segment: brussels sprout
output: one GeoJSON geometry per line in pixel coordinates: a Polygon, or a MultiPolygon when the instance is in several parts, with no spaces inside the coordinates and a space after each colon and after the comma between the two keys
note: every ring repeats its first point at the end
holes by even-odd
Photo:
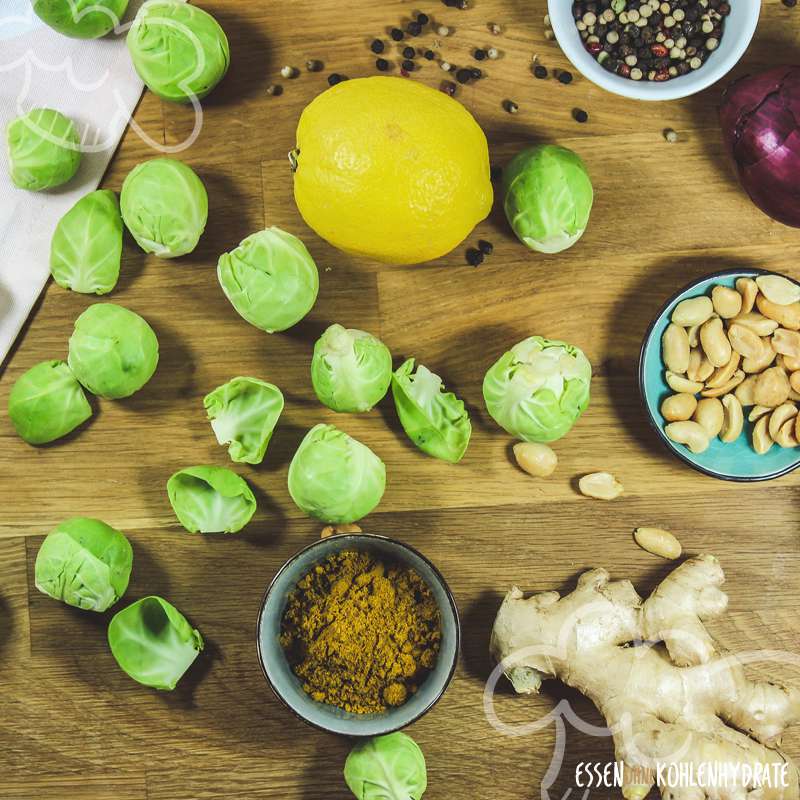
{"type": "Polygon", "coordinates": [[[582,161],[575,153],[565,148],[551,145],[536,145],[518,154],[503,171],[504,209],[509,222],[519,239],[531,249],[544,253],[557,253],[569,248],[582,236],[588,223],[593,201],[593,190],[590,178],[582,161]]]}
{"type": "Polygon", "coordinates": [[[202,181],[192,169],[180,161],[167,158],[156,158],[138,164],[127,176],[123,183],[120,199],[122,217],[132,236],[144,251],[165,258],[174,258],[193,252],[206,226],[208,213],[208,196],[202,181]]]}
{"type": "Polygon", "coordinates": [[[280,390],[272,384],[250,377],[237,377],[208,394],[203,400],[213,430],[219,444],[229,444],[228,453],[234,462],[257,464],[262,462],[273,432],[284,406],[284,399],[280,390]]]}
{"type": "Polygon", "coordinates": [[[66,435],[91,417],[92,410],[81,386],[66,363],[62,361],[46,361],[38,364],[26,372],[16,381],[9,395],[8,410],[11,421],[18,434],[28,443],[38,445],[53,441],[66,435]]]}
{"type": "Polygon", "coordinates": [[[68,365],[79,382],[92,393],[108,399],[118,399],[127,397],[139,390],[149,381],[155,371],[159,356],[158,339],[149,324],[137,314],[123,307],[110,303],[97,303],[88,307],[76,320],[73,333],[69,341],[68,365]]]}
{"type": "Polygon", "coordinates": [[[81,161],[80,139],[73,121],[57,111],[46,108],[37,108],[11,122],[7,128],[8,155],[11,179],[17,187],[32,191],[39,191],[59,186],[71,180],[77,171],[81,161]]]}
{"type": "Polygon", "coordinates": [[[234,250],[221,256],[218,265],[218,278],[223,291],[238,313],[251,324],[269,333],[285,330],[300,321],[311,309],[316,301],[319,285],[318,271],[313,259],[302,242],[296,237],[276,227],[272,227],[249,236],[234,250]]]}
{"type": "Polygon", "coordinates": [[[99,520],[79,517],[66,520],[48,534],[38,552],[35,564],[35,586],[43,593],[74,607],[100,612],[107,610],[123,596],[128,586],[133,562],[132,548],[124,534],[99,520]]]}
{"type": "Polygon", "coordinates": [[[359,800],[420,800],[427,788],[427,776],[424,755],[414,740],[402,731],[366,740],[355,745],[345,762],[344,777],[349,788],[359,800]]]}
{"type": "Polygon", "coordinates": [[[224,31],[211,15],[198,7],[179,0],[149,0],[142,5],[133,22],[127,38],[127,44],[136,72],[150,90],[163,99],[174,102],[187,102],[205,97],[225,77],[230,61],[229,44],[224,31]]]}
{"type": "Polygon", "coordinates": [[[122,249],[122,221],[117,198],[114,192],[107,190],[98,190],[83,197],[59,221],[51,242],[50,268],[54,279],[61,287],[82,293],[103,295],[111,291],[115,286],[119,277],[122,249]]]}
{"type": "Polygon", "coordinates": [[[334,323],[322,335],[315,344],[311,368],[311,377],[314,390],[320,402],[337,412],[367,412],[384,397],[391,381],[392,363],[391,353],[380,340],[368,333],[355,329],[347,329],[334,323]]]}
{"type": "Polygon", "coordinates": [[[385,489],[385,465],[368,447],[332,425],[318,424],[306,434],[292,460],[288,475],[288,489],[293,500],[300,509],[311,516],[328,523],[352,523],[367,515],[379,504],[385,489]]]}
{"type": "Polygon", "coordinates": [[[39,18],[58,33],[72,38],[93,39],[101,37],[112,31],[120,24],[128,5],[128,0],[33,0],[33,9],[39,18]]]}
{"type": "Polygon", "coordinates": [[[143,685],[162,690],[173,690],[182,676],[194,661],[204,646],[203,638],[197,629],[193,629],[181,612],[164,599],[156,596],[148,596],[128,606],[117,613],[110,622],[107,633],[109,645],[115,660],[126,674],[143,685]]]}
{"type": "Polygon", "coordinates": [[[418,448],[430,455],[454,463],[460,461],[468,446],[472,428],[464,403],[451,392],[445,392],[441,378],[422,365],[418,366],[414,375],[414,358],[406,360],[392,375],[392,391],[398,415],[405,432],[418,448]]]}
{"type": "Polygon", "coordinates": [[[191,533],[235,533],[242,529],[251,519],[256,509],[256,500],[246,481],[234,472],[223,467],[201,465],[182,469],[171,476],[167,483],[169,501],[181,525],[191,533]]]}
{"type": "Polygon", "coordinates": [[[501,357],[486,373],[483,385],[483,394],[488,411],[495,421],[510,434],[526,441],[543,443],[557,440],[567,434],[583,411],[588,407],[590,398],[591,366],[583,352],[578,348],[560,341],[533,336],[519,343],[501,357]]]}

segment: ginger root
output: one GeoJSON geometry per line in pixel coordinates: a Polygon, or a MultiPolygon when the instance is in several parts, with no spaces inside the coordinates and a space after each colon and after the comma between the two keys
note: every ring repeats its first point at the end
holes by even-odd
{"type": "Polygon", "coordinates": [[[725,577],[716,557],[706,555],[687,560],[668,575],[645,601],[627,580],[612,582],[606,569],[593,569],[580,576],[576,589],[562,598],[557,592],[545,592],[526,599],[516,586],[508,593],[498,613],[491,636],[491,652],[518,693],[538,693],[543,679],[556,678],[580,691],[598,707],[612,733],[617,760],[625,764],[623,794],[627,800],[642,800],[657,781],[658,767],[683,766],[696,772],[701,764],[749,765],[752,769],[787,763],[785,785],[745,785],[731,781],[726,787],[659,786],[663,797],[675,800],[726,799],[787,800],[800,797],[797,767],[778,749],[784,728],[800,719],[800,692],[768,682],[749,681],[738,658],[721,653],[703,623],[724,613],[728,598],[720,588],[725,577]]]}

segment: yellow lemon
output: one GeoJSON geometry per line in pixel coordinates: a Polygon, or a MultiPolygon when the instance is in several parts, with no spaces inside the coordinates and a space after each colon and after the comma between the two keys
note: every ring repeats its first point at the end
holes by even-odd
{"type": "Polygon", "coordinates": [[[390,263],[409,264],[435,259],[455,248],[490,211],[493,197],[486,137],[469,111],[446,94],[409,79],[378,76],[344,81],[321,94],[306,107],[299,121],[296,140],[294,186],[295,201],[307,225],[338,249],[390,263]]]}

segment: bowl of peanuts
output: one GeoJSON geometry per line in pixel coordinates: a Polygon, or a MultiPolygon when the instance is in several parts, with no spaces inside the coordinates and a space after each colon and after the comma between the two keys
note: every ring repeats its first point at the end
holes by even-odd
{"type": "Polygon", "coordinates": [[[745,54],[757,27],[762,0],[548,0],[548,13],[553,32],[564,54],[585,77],[606,90],[625,97],[648,101],[671,100],[695,94],[723,78],[745,54]]]}
{"type": "Polygon", "coordinates": [[[723,271],[698,279],[669,299],[654,320],[644,338],[639,365],[640,392],[651,424],[668,449],[684,462],[709,476],[732,481],[760,481],[781,477],[800,465],[800,282],[781,274],[756,269],[723,271]]]}

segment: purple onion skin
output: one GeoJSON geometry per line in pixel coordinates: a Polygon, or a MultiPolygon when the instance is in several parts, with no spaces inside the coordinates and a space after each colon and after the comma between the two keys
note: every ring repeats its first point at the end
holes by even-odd
{"type": "Polygon", "coordinates": [[[767,215],[788,226],[800,227],[800,66],[783,66],[737,80],[729,86],[724,95],[720,113],[720,119],[725,143],[736,165],[740,181],[754,203],[767,215]]]}

